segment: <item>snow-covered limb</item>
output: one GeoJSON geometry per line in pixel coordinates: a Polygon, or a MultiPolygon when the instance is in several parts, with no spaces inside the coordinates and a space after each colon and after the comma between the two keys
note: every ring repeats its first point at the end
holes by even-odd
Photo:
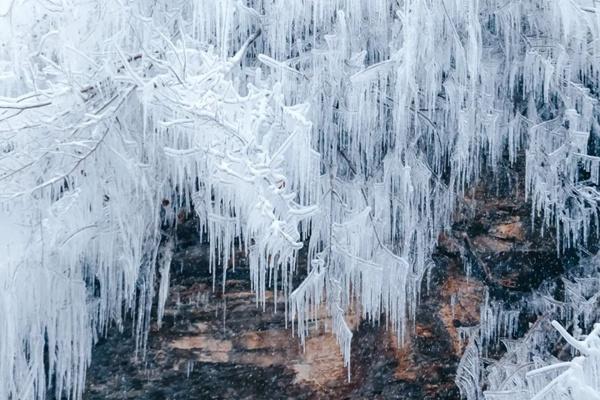
{"type": "Polygon", "coordinates": [[[570,345],[580,352],[582,356],[577,357],[568,363],[557,364],[557,366],[548,366],[528,373],[528,378],[538,374],[543,374],[554,373],[556,368],[567,368],[562,373],[553,379],[544,387],[538,391],[533,388],[530,391],[532,400],[551,399],[600,399],[600,324],[595,324],[594,328],[587,337],[583,341],[579,341],[574,338],[556,321],[552,321],[552,325],[570,345]]]}
{"type": "MultiPolygon", "coordinates": [[[[306,108],[284,105],[274,91],[256,79],[255,85],[233,84],[232,71],[258,35],[254,33],[233,59],[218,57],[193,40],[194,47],[182,48],[158,29],[167,27],[156,23],[164,16],[158,13],[148,20],[143,6],[124,7],[116,3],[87,2],[75,5],[72,14],[50,12],[40,4],[32,8],[33,17],[17,9],[12,16],[15,34],[10,43],[23,45],[14,52],[2,52],[2,90],[0,179],[2,183],[0,235],[5,256],[0,263],[2,326],[0,333],[0,398],[44,399],[49,388],[59,397],[81,398],[92,344],[113,325],[122,328],[126,314],[135,311],[137,347],[143,353],[150,323],[150,307],[158,284],[159,322],[166,302],[172,242],[168,240],[158,256],[162,225],[173,223],[177,208],[190,207],[193,194],[197,209],[205,211],[204,227],[214,215],[212,234],[213,255],[226,267],[232,252],[233,239],[246,235],[257,245],[263,245],[259,258],[272,264],[254,264],[253,269],[292,268],[301,237],[299,222],[309,218],[315,207],[310,207],[312,173],[306,166],[315,160],[310,143],[310,123],[302,116],[306,108]],[[52,29],[52,34],[43,35],[44,54],[31,74],[19,64],[27,60],[25,49],[41,45],[22,36],[29,24],[37,30],[52,29]],[[142,31],[146,37],[143,42],[130,41],[142,31]],[[220,218],[229,218],[240,223],[226,224],[220,218]],[[35,25],[36,15],[48,22],[35,25]],[[155,267],[158,258],[160,285],[155,267]]],[[[266,285],[264,280],[257,280],[257,287],[266,285]]]]}
{"type": "Polygon", "coordinates": [[[490,305],[485,304],[482,308],[482,326],[473,328],[470,335],[471,339],[480,342],[484,339],[488,341],[475,358],[467,349],[463,358],[465,363],[478,363],[480,370],[485,362],[488,366],[482,370],[482,378],[478,383],[465,379],[465,372],[460,374],[461,382],[465,382],[464,393],[475,392],[477,387],[486,389],[483,393],[485,399],[495,399],[516,398],[525,400],[538,399],[571,399],[596,398],[599,394],[598,356],[600,347],[600,325],[588,323],[592,320],[598,320],[598,304],[595,296],[598,292],[598,256],[582,260],[581,265],[563,279],[566,294],[563,302],[552,298],[555,289],[554,285],[547,284],[520,305],[523,312],[528,314],[532,312],[541,315],[529,329],[523,338],[517,339],[500,338],[507,351],[497,360],[484,359],[488,348],[495,344],[489,341],[489,331],[496,331],[499,335],[506,336],[499,328],[502,324],[502,311],[496,311],[502,304],[490,305]],[[566,341],[574,358],[570,361],[561,361],[555,356],[557,349],[561,349],[562,339],[566,341]],[[590,305],[585,306],[580,297],[595,299],[590,305]],[[551,318],[559,318],[566,322],[564,326],[551,318]],[[592,330],[587,336],[582,335],[582,330],[592,330]]]}

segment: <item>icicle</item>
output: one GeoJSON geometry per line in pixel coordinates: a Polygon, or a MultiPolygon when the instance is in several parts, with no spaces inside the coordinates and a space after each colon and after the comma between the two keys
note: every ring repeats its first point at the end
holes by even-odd
{"type": "Polygon", "coordinates": [[[160,276],[160,281],[158,295],[157,323],[159,328],[162,326],[162,321],[164,314],[165,306],[168,295],[171,263],[174,250],[174,238],[168,238],[162,248],[160,254],[158,263],[159,263],[158,269],[160,276]]]}
{"type": "Polygon", "coordinates": [[[460,391],[462,397],[468,400],[479,400],[483,398],[481,392],[480,385],[482,362],[480,355],[479,346],[475,335],[470,341],[459,364],[456,376],[456,383],[460,391]]]}

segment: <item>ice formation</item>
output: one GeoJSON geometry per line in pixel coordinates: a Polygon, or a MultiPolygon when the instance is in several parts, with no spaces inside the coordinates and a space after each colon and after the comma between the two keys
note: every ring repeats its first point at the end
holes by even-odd
{"type": "Polygon", "coordinates": [[[522,338],[514,339],[514,332],[502,332],[502,327],[506,325],[501,315],[511,312],[500,304],[491,305],[486,302],[481,307],[482,325],[471,329],[468,335],[470,341],[461,360],[457,376],[457,383],[464,398],[470,400],[498,400],[512,398],[521,400],[564,399],[578,400],[600,398],[599,369],[600,324],[594,322],[599,320],[598,301],[600,295],[598,290],[600,259],[596,256],[585,260],[564,279],[559,301],[554,294],[557,288],[553,285],[547,284],[528,298],[520,307],[522,313],[533,315],[535,320],[522,338]],[[486,358],[486,351],[490,348],[489,331],[498,332],[495,339],[501,342],[505,352],[498,359],[486,358]]]}
{"type": "MultiPolygon", "coordinates": [[[[422,280],[431,265],[430,256],[440,233],[449,227],[456,197],[479,178],[485,167],[495,172],[504,156],[515,163],[524,152],[526,160],[526,188],[537,229],[557,231],[557,252],[598,237],[600,154],[597,102],[600,7],[590,0],[300,0],[50,1],[16,0],[0,3],[0,243],[4,255],[0,263],[0,398],[43,399],[48,389],[80,399],[94,340],[133,314],[138,348],[143,353],[156,289],[161,317],[168,288],[170,242],[163,228],[176,223],[176,214],[194,210],[209,241],[211,270],[223,283],[239,249],[247,253],[257,304],[265,306],[266,290],[271,289],[302,341],[325,308],[348,365],[352,332],[346,321],[348,313],[393,327],[402,341],[414,316],[422,280]],[[308,278],[297,287],[290,286],[300,248],[308,245],[308,278]]],[[[493,340],[513,329],[515,315],[507,313],[502,326],[485,332],[493,340]]],[[[590,323],[595,316],[582,314],[590,323]]]]}

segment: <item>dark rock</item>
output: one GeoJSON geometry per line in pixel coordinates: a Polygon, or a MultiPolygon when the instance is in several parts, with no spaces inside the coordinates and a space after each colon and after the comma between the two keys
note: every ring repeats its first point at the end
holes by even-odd
{"type": "MultiPolygon", "coordinates": [[[[530,230],[529,208],[523,200],[500,185],[492,196],[493,188],[480,187],[467,197],[459,210],[452,231],[443,235],[433,258],[437,266],[423,283],[422,295],[413,332],[402,345],[398,345],[395,335],[384,327],[354,322],[350,383],[334,336],[320,329],[307,339],[305,352],[285,324],[281,303],[276,314],[271,300],[264,311],[257,306],[248,279],[249,273],[242,254],[238,254],[236,269],[227,271],[228,279],[223,293],[219,274],[215,291],[212,290],[213,278],[208,269],[208,249],[200,242],[194,221],[188,221],[178,226],[176,253],[173,260],[171,288],[162,328],[153,325],[149,340],[146,360],[134,358],[134,342],[129,331],[120,334],[113,331],[95,347],[92,366],[89,370],[85,399],[285,399],[460,399],[454,381],[457,365],[465,345],[460,337],[458,328],[478,325],[479,309],[487,287],[492,298],[516,303],[543,281],[562,275],[566,259],[557,257],[552,237],[541,238],[530,230]],[[471,267],[470,276],[466,276],[468,262],[471,267]]],[[[519,323],[522,332],[535,317],[522,314],[519,323]]],[[[293,281],[299,283],[305,272],[299,270],[293,281]]]]}

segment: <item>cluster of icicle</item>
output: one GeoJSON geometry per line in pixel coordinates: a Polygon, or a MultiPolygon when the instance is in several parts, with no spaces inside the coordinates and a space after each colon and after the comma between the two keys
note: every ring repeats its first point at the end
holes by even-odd
{"type": "Polygon", "coordinates": [[[168,235],[180,209],[196,209],[213,247],[211,266],[232,257],[235,237],[244,237],[243,247],[252,255],[253,280],[257,295],[263,300],[269,274],[280,272],[285,283],[307,230],[302,224],[315,212],[314,199],[319,164],[311,143],[311,123],[306,117],[306,107],[284,105],[281,86],[264,80],[257,69],[254,77],[240,81],[239,65],[257,31],[230,57],[221,57],[215,49],[189,35],[195,22],[183,19],[172,25],[173,17],[203,14],[185,1],[178,6],[171,1],[124,6],[116,2],[49,3],[15,2],[0,26],[1,36],[9,38],[0,51],[0,248],[0,399],[44,399],[50,391],[57,398],[81,399],[93,343],[110,328],[123,329],[127,319],[132,321],[138,352],[145,350],[153,299],[157,291],[159,326],[168,293],[169,270],[174,247],[173,238],[168,235]]]}
{"type": "Polygon", "coordinates": [[[594,322],[600,320],[600,258],[596,256],[582,261],[580,266],[574,269],[558,288],[555,283],[545,283],[538,291],[522,302],[518,311],[511,310],[499,303],[484,302],[481,308],[481,323],[479,327],[465,328],[464,340],[468,342],[457,373],[457,383],[464,398],[470,400],[491,400],[513,399],[522,400],[561,399],[600,399],[600,324],[594,322]],[[537,319],[530,325],[522,338],[516,339],[519,314],[528,317],[533,316],[537,319]],[[490,349],[500,344],[503,350],[502,356],[495,360],[488,358],[490,349]],[[513,321],[506,325],[507,316],[513,321]]]}
{"type": "Polygon", "coordinates": [[[0,245],[5,255],[0,262],[0,398],[44,398],[47,388],[80,399],[92,343],[112,325],[122,329],[127,313],[133,314],[138,348],[144,349],[156,285],[161,317],[168,292],[169,262],[174,246],[162,229],[173,225],[180,210],[195,210],[211,248],[210,265],[215,277],[220,267],[223,283],[239,249],[247,253],[257,303],[264,305],[268,288],[284,301],[285,312],[303,341],[325,309],[349,366],[352,331],[347,322],[348,313],[393,327],[402,342],[415,311],[421,285],[440,232],[449,227],[455,199],[488,168],[497,172],[505,154],[512,163],[526,149],[527,192],[544,227],[558,230],[559,249],[585,243],[597,221],[600,163],[593,146],[598,130],[595,96],[598,89],[598,8],[582,0],[322,0],[73,1],[69,2],[10,0],[0,6],[0,178],[0,245]],[[308,242],[308,278],[297,287],[290,287],[299,251],[308,242]]]}

